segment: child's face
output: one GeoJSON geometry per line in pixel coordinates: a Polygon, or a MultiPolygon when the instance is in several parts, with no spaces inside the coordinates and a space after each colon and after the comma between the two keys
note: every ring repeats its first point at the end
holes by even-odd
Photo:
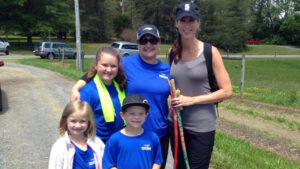
{"type": "Polygon", "coordinates": [[[145,108],[141,106],[130,106],[132,107],[128,107],[125,113],[121,112],[121,115],[124,121],[125,119],[127,123],[127,126],[135,128],[140,128],[144,122],[148,114],[147,113],[145,108]]]}
{"type": "Polygon", "coordinates": [[[106,85],[110,85],[111,84],[113,79],[117,76],[118,70],[118,61],[117,57],[107,53],[102,53],[99,60],[96,64],[95,69],[96,69],[98,74],[102,80],[106,85]]]}
{"type": "Polygon", "coordinates": [[[88,119],[86,114],[82,112],[76,112],[69,115],[69,117],[67,119],[67,127],[70,135],[75,136],[85,136],[84,133],[87,130],[88,126],[88,119]]]}

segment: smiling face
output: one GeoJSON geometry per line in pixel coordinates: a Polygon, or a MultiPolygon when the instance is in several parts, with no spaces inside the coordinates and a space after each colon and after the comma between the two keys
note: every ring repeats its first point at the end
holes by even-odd
{"type": "Polygon", "coordinates": [[[181,19],[176,21],[175,23],[178,30],[182,38],[186,39],[193,38],[196,36],[196,33],[200,25],[200,20],[196,20],[189,16],[186,16],[181,19]]]}
{"type": "Polygon", "coordinates": [[[153,36],[149,34],[147,34],[142,37],[141,38],[138,42],[138,47],[140,54],[141,57],[145,60],[156,60],[156,57],[158,53],[160,46],[160,39],[158,39],[153,36]],[[140,42],[146,42],[145,44],[140,42]],[[154,40],[155,38],[156,40],[156,41],[154,40]]]}
{"type": "Polygon", "coordinates": [[[68,131],[71,136],[82,137],[86,137],[85,134],[85,133],[88,128],[88,123],[89,123],[87,114],[84,112],[77,112],[70,114],[68,118],[67,119],[67,127],[68,131]]]}
{"type": "Polygon", "coordinates": [[[95,68],[102,81],[107,85],[111,85],[112,84],[112,80],[117,76],[118,70],[118,56],[114,56],[114,55],[102,52],[100,58],[97,63],[96,62],[95,68]]]}
{"type": "Polygon", "coordinates": [[[125,119],[128,127],[137,128],[141,128],[141,127],[145,120],[148,114],[145,108],[141,106],[131,106],[126,109],[126,112],[121,112],[121,117],[122,117],[124,121],[125,119]]]}

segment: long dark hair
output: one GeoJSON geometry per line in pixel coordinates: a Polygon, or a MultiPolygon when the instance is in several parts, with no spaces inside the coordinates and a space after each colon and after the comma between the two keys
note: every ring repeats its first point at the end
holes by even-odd
{"type": "Polygon", "coordinates": [[[95,61],[93,61],[90,67],[90,69],[87,76],[88,81],[90,81],[94,77],[97,72],[97,71],[95,68],[95,67],[97,63],[101,58],[101,55],[104,53],[109,54],[116,57],[118,61],[118,71],[117,75],[114,79],[119,85],[120,90],[124,90],[125,89],[126,79],[127,79],[125,74],[123,70],[121,65],[121,61],[119,52],[115,49],[111,47],[100,47],[97,52],[95,61]]]}
{"type": "Polygon", "coordinates": [[[181,36],[178,30],[177,31],[178,35],[176,40],[175,41],[173,45],[172,50],[174,54],[174,63],[177,64],[177,62],[181,60],[182,58],[182,54],[181,56],[182,51],[182,47],[181,36]]]}

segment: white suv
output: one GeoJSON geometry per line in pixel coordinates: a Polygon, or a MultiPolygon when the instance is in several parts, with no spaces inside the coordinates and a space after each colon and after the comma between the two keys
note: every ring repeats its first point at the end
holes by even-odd
{"type": "Polygon", "coordinates": [[[10,45],[9,42],[8,42],[4,39],[0,38],[0,52],[5,52],[6,55],[9,55],[9,49],[10,45]]]}
{"type": "Polygon", "coordinates": [[[136,43],[126,42],[113,42],[111,46],[114,48],[118,49],[120,52],[120,56],[125,57],[123,56],[127,56],[139,54],[139,52],[138,47],[136,43]]]}

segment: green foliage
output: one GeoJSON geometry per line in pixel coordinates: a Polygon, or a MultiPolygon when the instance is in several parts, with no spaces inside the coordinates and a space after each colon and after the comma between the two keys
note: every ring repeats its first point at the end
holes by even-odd
{"type": "Polygon", "coordinates": [[[208,1],[208,9],[206,5],[198,5],[201,7],[200,11],[203,10],[210,15],[202,18],[206,20],[202,21],[202,27],[204,27],[200,33],[200,36],[205,34],[204,39],[205,40],[212,43],[220,48],[225,50],[229,50],[233,52],[245,50],[246,46],[245,42],[249,36],[247,32],[249,26],[248,19],[250,16],[249,10],[247,10],[250,6],[250,0],[235,0],[231,1],[223,0],[217,0],[215,1],[208,1]]]}
{"type": "Polygon", "coordinates": [[[276,44],[284,44],[286,43],[291,44],[284,35],[289,34],[288,30],[292,28],[284,28],[284,32],[281,31],[283,22],[291,15],[294,15],[295,11],[297,8],[297,1],[293,0],[284,0],[286,1],[279,0],[275,1],[271,0],[253,0],[253,4],[251,9],[254,16],[256,16],[250,21],[254,23],[251,27],[251,31],[250,31],[253,38],[256,38],[261,40],[266,39],[269,43],[276,44]],[[295,4],[295,8],[293,8],[293,4],[295,4]]]}
{"type": "Polygon", "coordinates": [[[117,37],[120,38],[120,36],[122,32],[125,28],[132,28],[132,23],[130,17],[126,15],[121,15],[117,16],[117,17],[113,19],[113,27],[117,37]]]}
{"type": "Polygon", "coordinates": [[[299,45],[300,43],[300,14],[297,14],[293,15],[289,15],[283,22],[280,27],[279,33],[280,37],[281,37],[289,44],[295,45],[299,45]]]}

